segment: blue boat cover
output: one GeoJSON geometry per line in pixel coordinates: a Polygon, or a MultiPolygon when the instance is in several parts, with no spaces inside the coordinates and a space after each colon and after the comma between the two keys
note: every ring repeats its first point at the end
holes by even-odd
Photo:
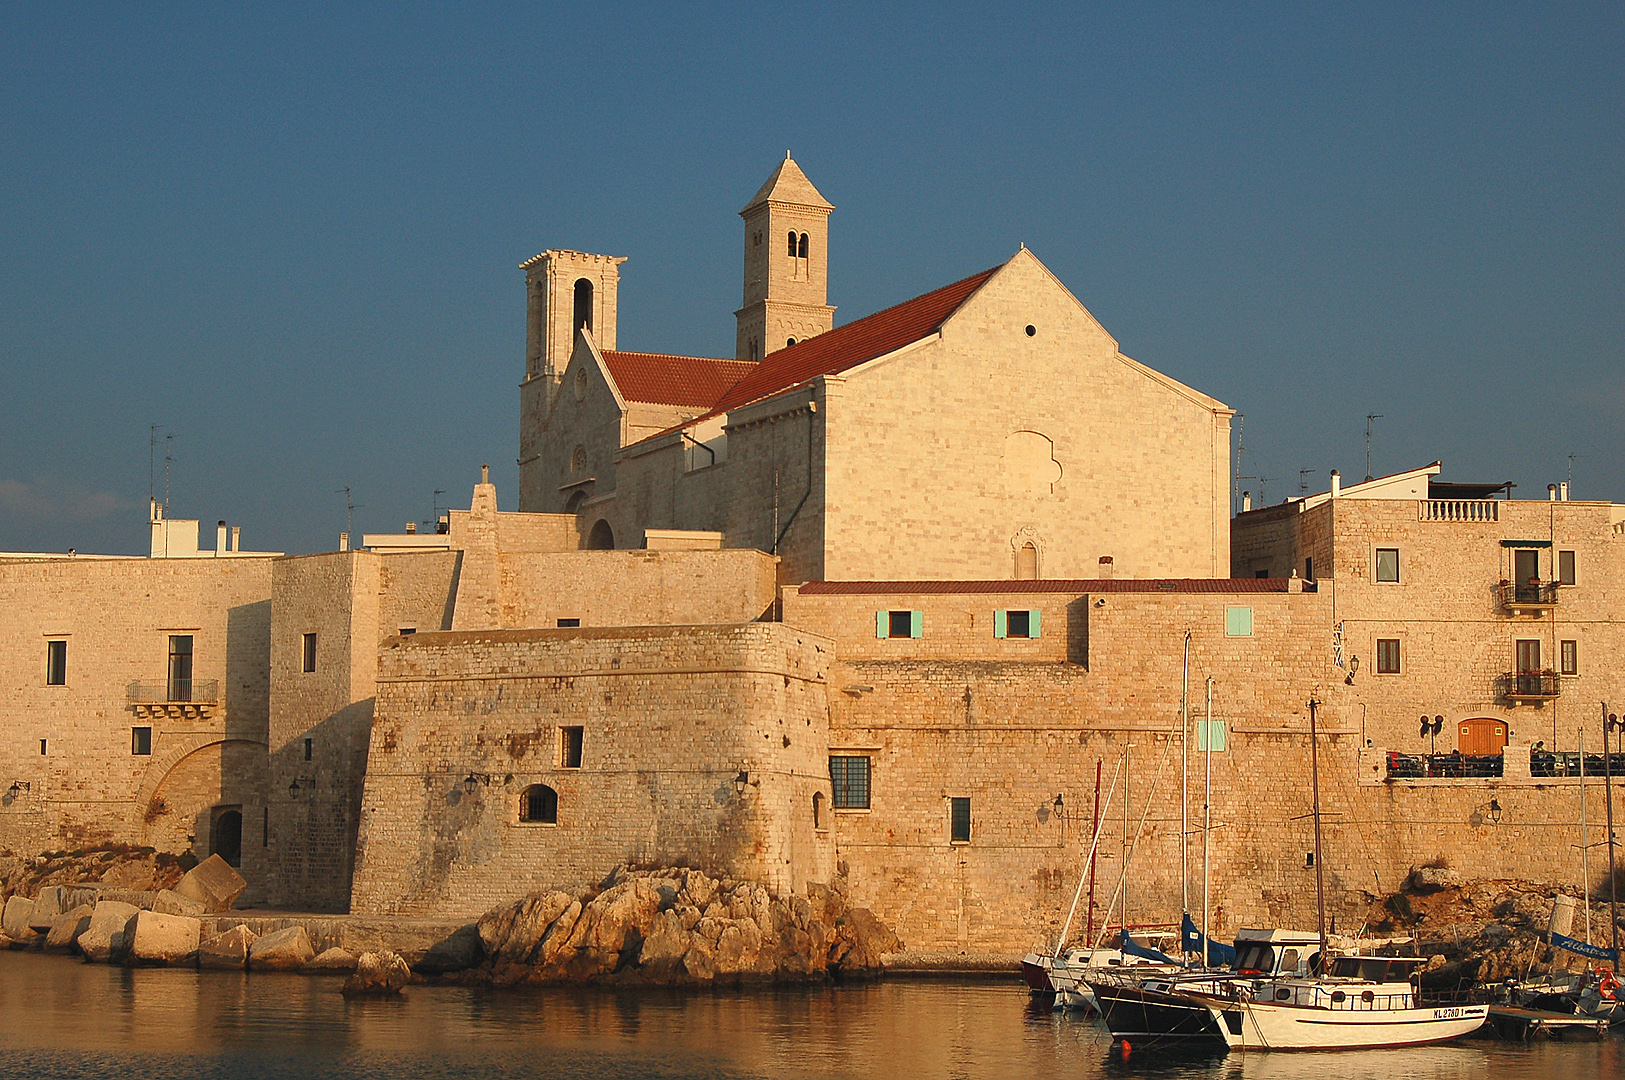
{"type": "Polygon", "coordinates": [[[1134,943],[1131,938],[1128,931],[1125,929],[1121,931],[1120,950],[1125,954],[1157,962],[1171,964],[1177,964],[1180,962],[1157,950],[1134,943]]]}
{"type": "MultiPolygon", "coordinates": [[[[1183,916],[1182,931],[1182,947],[1185,952],[1199,954],[1203,952],[1204,939],[1188,912],[1183,916]]],[[[1236,951],[1233,946],[1208,941],[1207,946],[1206,966],[1232,966],[1236,957],[1236,951]]]]}
{"type": "Polygon", "coordinates": [[[1591,945],[1555,932],[1551,934],[1551,944],[1583,956],[1599,960],[1616,961],[1616,955],[1613,949],[1601,946],[1591,945]]]}

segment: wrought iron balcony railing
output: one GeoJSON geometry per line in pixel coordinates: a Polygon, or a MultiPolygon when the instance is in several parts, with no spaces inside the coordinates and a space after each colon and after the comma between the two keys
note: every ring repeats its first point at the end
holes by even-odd
{"type": "Polygon", "coordinates": [[[127,703],[134,705],[214,705],[219,703],[219,680],[206,680],[170,680],[153,682],[135,681],[127,684],[127,703]]]}
{"type": "Polygon", "coordinates": [[[1557,698],[1561,691],[1561,680],[1555,671],[1548,669],[1539,671],[1510,672],[1500,675],[1498,682],[1498,693],[1504,698],[1515,701],[1543,701],[1557,698]]]}
{"type": "Polygon", "coordinates": [[[1532,580],[1524,583],[1502,581],[1498,587],[1499,601],[1501,606],[1509,610],[1520,609],[1535,609],[1555,607],[1558,603],[1559,587],[1558,582],[1546,582],[1532,580]]]}

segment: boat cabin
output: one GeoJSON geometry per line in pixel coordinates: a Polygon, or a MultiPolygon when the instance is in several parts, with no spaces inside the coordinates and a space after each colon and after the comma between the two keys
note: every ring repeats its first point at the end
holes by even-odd
{"type": "Polygon", "coordinates": [[[1319,950],[1319,938],[1317,933],[1284,929],[1243,928],[1233,940],[1237,955],[1231,970],[1240,975],[1283,975],[1306,974],[1311,971],[1311,964],[1319,950]]]}

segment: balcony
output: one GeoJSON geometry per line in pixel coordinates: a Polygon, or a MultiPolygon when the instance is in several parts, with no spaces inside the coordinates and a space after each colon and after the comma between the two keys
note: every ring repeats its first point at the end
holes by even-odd
{"type": "Polygon", "coordinates": [[[1447,778],[1452,779],[1500,777],[1504,775],[1505,762],[1503,755],[1465,755],[1459,752],[1411,755],[1390,751],[1387,755],[1387,779],[1400,779],[1447,778]]]}
{"type": "Polygon", "coordinates": [[[1427,499],[1419,501],[1419,520],[1426,522],[1497,522],[1500,500],[1490,499],[1427,499]]]}
{"type": "Polygon", "coordinates": [[[1502,674],[1498,679],[1497,692],[1501,697],[1514,703],[1531,702],[1539,703],[1556,699],[1561,693],[1561,680],[1557,673],[1549,669],[1538,671],[1512,672],[1502,674]]]}
{"type": "Polygon", "coordinates": [[[209,717],[219,702],[219,680],[172,680],[157,682],[138,681],[127,684],[127,702],[138,718],[151,718],[164,717],[174,719],[194,717],[209,717]]]}
{"type": "Polygon", "coordinates": [[[1625,753],[1612,753],[1606,763],[1602,754],[1592,753],[1585,754],[1582,771],[1581,755],[1576,752],[1554,752],[1537,750],[1531,753],[1531,776],[1536,777],[1572,777],[1601,778],[1607,769],[1615,776],[1625,776],[1625,753]]]}
{"type": "Polygon", "coordinates": [[[1537,613],[1557,607],[1560,585],[1556,582],[1542,582],[1538,580],[1531,580],[1525,583],[1517,583],[1503,580],[1498,586],[1498,598],[1500,606],[1511,614],[1526,613],[1537,613]]]}

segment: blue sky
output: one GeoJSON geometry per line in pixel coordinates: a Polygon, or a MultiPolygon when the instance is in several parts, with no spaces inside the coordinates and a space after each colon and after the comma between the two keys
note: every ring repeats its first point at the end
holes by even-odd
{"type": "Polygon", "coordinates": [[[1244,413],[1243,484],[1272,503],[1328,476],[1363,477],[1365,414],[1376,413],[1371,468],[1379,474],[1443,459],[1449,480],[1514,480],[1526,498],[1573,470],[1574,497],[1625,501],[1625,5],[1370,5],[850,5],[130,5],[9,5],[0,19],[0,395],[0,550],[143,551],[151,425],[171,433],[170,515],[241,523],[247,547],[303,552],[333,548],[352,488],[356,531],[389,531],[467,498],[481,462],[490,462],[504,508],[514,508],[524,306],[520,260],[551,246],[622,254],[621,347],[730,356],[740,287],[740,208],[788,148],[833,204],[830,297],[841,323],[1002,261],[1025,241],[1134,356],[1244,413]]]}

